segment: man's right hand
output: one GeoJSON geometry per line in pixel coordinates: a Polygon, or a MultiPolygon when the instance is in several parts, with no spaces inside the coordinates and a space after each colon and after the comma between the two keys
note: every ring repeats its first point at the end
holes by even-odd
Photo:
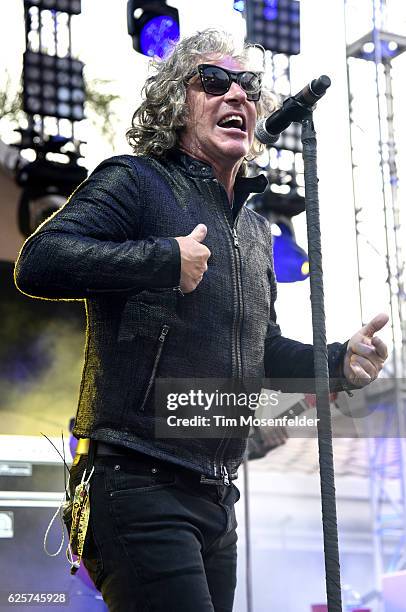
{"type": "Polygon", "coordinates": [[[200,243],[205,239],[207,232],[207,227],[203,224],[198,224],[188,236],[180,237],[175,238],[179,244],[181,257],[181,272],[180,287],[183,293],[188,293],[193,291],[201,281],[205,272],[208,270],[207,261],[211,254],[210,250],[206,246],[200,243]]]}

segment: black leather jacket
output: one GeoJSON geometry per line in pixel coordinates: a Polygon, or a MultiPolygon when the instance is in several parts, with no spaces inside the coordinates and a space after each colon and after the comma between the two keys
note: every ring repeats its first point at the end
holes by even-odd
{"type": "MultiPolygon", "coordinates": [[[[16,284],[21,291],[31,296],[52,299],[82,299],[86,302],[87,326],[85,358],[74,434],[123,445],[192,468],[211,478],[227,477],[235,472],[242,459],[246,443],[244,439],[155,439],[154,428],[153,391],[155,377],[174,378],[280,378],[313,376],[313,351],[311,346],[282,337],[275,316],[276,285],[273,267],[270,225],[265,219],[243,205],[249,193],[263,191],[267,184],[266,177],[236,178],[234,204],[231,208],[224,188],[213,175],[211,167],[185,155],[176,153],[162,161],[126,155],[105,160],[74,193],[65,206],[41,226],[24,244],[16,265],[16,284]],[[188,235],[199,222],[209,228],[204,242],[212,252],[203,280],[193,292],[183,295],[180,290],[180,255],[178,243],[173,237],[188,235]]],[[[329,345],[330,374],[336,374],[343,354],[343,344],[329,345]]]]}

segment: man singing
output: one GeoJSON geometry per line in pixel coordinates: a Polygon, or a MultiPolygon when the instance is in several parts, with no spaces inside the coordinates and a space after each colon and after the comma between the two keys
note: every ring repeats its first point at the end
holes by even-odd
{"type": "MultiPolygon", "coordinates": [[[[272,95],[261,87],[262,74],[251,65],[249,48],[237,49],[227,34],[211,29],[182,40],[146,81],[143,102],[135,113],[128,137],[136,155],[117,156],[103,162],[71,197],[66,205],[49,219],[26,241],[16,265],[16,284],[21,291],[36,298],[85,300],[87,316],[85,360],[74,432],[80,441],[71,476],[71,489],[79,482],[87,461],[88,438],[95,442],[94,472],[90,481],[90,518],[83,558],[90,574],[111,612],[231,612],[236,582],[236,527],[234,504],[240,495],[232,482],[245,450],[245,441],[237,438],[203,439],[158,439],[155,435],[154,386],[155,378],[313,378],[313,348],[282,336],[276,321],[274,306],[276,294],[270,223],[244,205],[249,194],[265,190],[266,177],[245,178],[245,165],[258,151],[254,138],[255,120],[274,111],[272,95]]],[[[353,386],[363,386],[377,377],[387,355],[386,345],[374,335],[387,321],[386,315],[378,315],[347,342],[328,345],[330,374],[353,386]]]]}

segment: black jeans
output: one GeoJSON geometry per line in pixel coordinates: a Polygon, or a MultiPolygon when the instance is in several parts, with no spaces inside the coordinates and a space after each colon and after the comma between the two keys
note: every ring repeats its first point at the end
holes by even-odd
{"type": "MultiPolygon", "coordinates": [[[[111,612],[232,612],[236,583],[236,524],[234,504],[240,497],[236,486],[201,484],[199,475],[178,466],[136,453],[125,455],[95,457],[95,470],[90,482],[90,519],[83,558],[85,566],[111,612]]],[[[86,463],[86,456],[71,471],[71,483],[74,487],[80,478],[86,463]]]]}

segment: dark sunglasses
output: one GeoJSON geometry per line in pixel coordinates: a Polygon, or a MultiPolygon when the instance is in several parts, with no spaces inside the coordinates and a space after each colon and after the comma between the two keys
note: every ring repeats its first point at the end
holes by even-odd
{"type": "Polygon", "coordinates": [[[262,78],[261,74],[249,71],[230,71],[224,68],[210,64],[199,64],[198,70],[202,85],[205,92],[212,95],[219,96],[228,92],[233,82],[237,83],[245,92],[249,101],[259,101],[261,93],[261,84],[262,78]]]}

